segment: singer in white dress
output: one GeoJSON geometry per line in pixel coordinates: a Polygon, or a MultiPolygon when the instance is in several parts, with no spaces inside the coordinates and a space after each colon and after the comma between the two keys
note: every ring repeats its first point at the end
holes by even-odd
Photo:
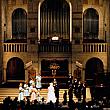
{"type": "Polygon", "coordinates": [[[22,83],[20,83],[19,88],[19,92],[18,101],[24,100],[24,93],[23,95],[24,91],[24,90],[22,86],[22,83]]]}
{"type": "Polygon", "coordinates": [[[51,100],[54,104],[56,102],[55,91],[53,85],[53,83],[50,83],[50,86],[48,88],[47,101],[48,104],[51,100]]]}
{"type": "Polygon", "coordinates": [[[31,93],[30,102],[34,102],[35,99],[36,101],[36,93],[37,91],[34,85],[31,89],[31,93]]]}
{"type": "Polygon", "coordinates": [[[38,75],[36,77],[36,87],[37,89],[41,89],[42,85],[41,84],[41,77],[42,76],[38,75]]]}

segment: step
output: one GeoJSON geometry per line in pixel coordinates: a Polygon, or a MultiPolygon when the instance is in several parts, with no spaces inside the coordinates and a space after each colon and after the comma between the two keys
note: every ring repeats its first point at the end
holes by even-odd
{"type": "MultiPolygon", "coordinates": [[[[10,96],[12,100],[16,97],[18,97],[19,93],[19,92],[18,88],[0,88],[0,103],[3,103],[3,101],[6,97],[10,96]]],[[[46,101],[47,97],[48,89],[41,89],[40,94],[42,98],[43,96],[46,101]]],[[[65,90],[66,90],[68,94],[68,90],[66,89],[60,89],[59,92],[59,101],[62,102],[63,100],[63,95],[65,90]]],[[[76,99],[75,95],[73,95],[73,100],[76,101],[77,101],[77,97],[76,99]]],[[[68,95],[67,93],[67,102],[69,100],[68,95]]]]}

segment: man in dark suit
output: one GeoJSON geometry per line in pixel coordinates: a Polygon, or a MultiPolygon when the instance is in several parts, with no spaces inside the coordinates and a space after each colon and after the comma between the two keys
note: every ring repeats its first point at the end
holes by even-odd
{"type": "Polygon", "coordinates": [[[57,102],[59,102],[59,86],[56,80],[57,79],[54,79],[54,83],[53,81],[55,91],[56,101],[57,102]]]}

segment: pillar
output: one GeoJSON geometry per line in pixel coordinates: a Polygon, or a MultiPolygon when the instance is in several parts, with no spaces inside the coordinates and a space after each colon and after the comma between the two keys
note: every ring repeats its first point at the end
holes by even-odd
{"type": "Polygon", "coordinates": [[[3,70],[3,81],[6,82],[6,67],[4,67],[3,70]]]}

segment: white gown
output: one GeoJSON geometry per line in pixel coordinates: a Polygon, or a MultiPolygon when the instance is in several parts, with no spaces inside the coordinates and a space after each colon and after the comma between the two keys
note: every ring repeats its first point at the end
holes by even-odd
{"type": "Polygon", "coordinates": [[[51,101],[54,103],[56,102],[55,91],[54,93],[54,88],[51,84],[48,88],[47,101],[47,103],[51,101]]]}
{"type": "Polygon", "coordinates": [[[30,100],[31,102],[35,100],[36,100],[36,92],[37,92],[36,88],[32,88],[31,91],[31,96],[30,100]]]}
{"type": "Polygon", "coordinates": [[[19,87],[19,92],[18,101],[20,101],[24,99],[24,89],[21,87],[19,87]]]}
{"type": "Polygon", "coordinates": [[[36,88],[39,89],[42,87],[41,82],[41,76],[36,76],[36,88]]]}
{"type": "Polygon", "coordinates": [[[32,80],[29,81],[30,86],[35,85],[35,82],[32,80]]]}
{"type": "Polygon", "coordinates": [[[29,88],[27,84],[24,84],[24,96],[27,97],[29,96],[29,88]]]}

